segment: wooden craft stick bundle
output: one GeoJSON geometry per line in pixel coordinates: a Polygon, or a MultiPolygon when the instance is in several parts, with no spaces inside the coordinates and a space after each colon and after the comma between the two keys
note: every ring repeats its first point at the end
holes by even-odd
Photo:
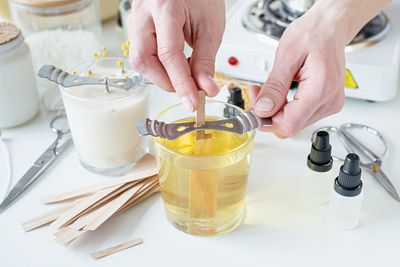
{"type": "Polygon", "coordinates": [[[41,201],[46,203],[61,202],[69,202],[23,223],[22,226],[25,232],[50,224],[59,230],[54,233],[55,241],[60,244],[67,246],[80,236],[88,231],[94,231],[111,217],[135,205],[148,197],[152,194],[160,190],[157,171],[154,157],[147,153],[135,166],[132,170],[122,177],[93,185],[84,187],[64,193],[43,197],[41,201]]]}

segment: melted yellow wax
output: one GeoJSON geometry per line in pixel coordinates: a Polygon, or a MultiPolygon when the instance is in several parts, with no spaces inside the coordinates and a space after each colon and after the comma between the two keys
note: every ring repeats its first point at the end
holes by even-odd
{"type": "Polygon", "coordinates": [[[243,206],[246,189],[252,143],[242,146],[249,138],[249,134],[240,135],[227,132],[210,130],[204,132],[212,137],[205,140],[196,141],[196,133],[194,132],[185,135],[175,140],[170,140],[158,138],[158,142],[174,152],[166,150],[154,141],[159,171],[160,185],[168,219],[175,227],[188,233],[200,235],[213,235],[221,233],[233,228],[239,224],[243,214],[243,206]],[[193,210],[189,211],[190,187],[190,178],[193,172],[200,172],[208,179],[217,179],[213,186],[217,186],[217,204],[215,216],[204,216],[204,218],[192,218],[193,210]]]}

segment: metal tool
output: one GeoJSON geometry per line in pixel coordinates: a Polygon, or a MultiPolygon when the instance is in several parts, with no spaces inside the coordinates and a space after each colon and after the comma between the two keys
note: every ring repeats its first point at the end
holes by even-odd
{"type": "Polygon", "coordinates": [[[141,75],[137,75],[126,79],[110,79],[106,78],[86,77],[75,75],[70,74],[67,72],[52,65],[45,65],[41,67],[37,75],[41,78],[46,78],[64,87],[71,87],[85,85],[104,85],[108,88],[110,86],[126,90],[128,90],[139,87],[148,83],[141,75]]]}
{"type": "Polygon", "coordinates": [[[151,120],[147,118],[139,120],[137,123],[137,128],[139,135],[144,136],[148,135],[174,140],[181,136],[191,132],[202,130],[216,130],[234,133],[242,135],[245,133],[258,128],[266,126],[272,126],[272,122],[271,118],[262,118],[257,116],[253,109],[242,113],[235,117],[227,119],[209,121],[205,121],[205,125],[197,127],[194,122],[173,123],[169,124],[155,120],[151,120]]]}
{"type": "MultiPolygon", "coordinates": [[[[368,162],[360,162],[360,166],[371,173],[374,178],[385,188],[394,199],[400,202],[400,198],[395,188],[381,168],[382,162],[381,158],[386,154],[387,150],[387,143],[384,137],[377,130],[365,125],[353,123],[346,123],[339,127],[331,126],[323,127],[315,131],[312,136],[312,141],[314,140],[317,132],[323,130],[328,132],[332,132],[338,135],[340,141],[341,141],[348,153],[358,153],[370,161],[368,162]],[[350,129],[360,129],[368,132],[378,137],[384,147],[384,151],[380,157],[370,150],[367,146],[362,143],[349,132],[350,129]]],[[[343,161],[345,160],[336,156],[332,156],[334,160],[343,161]]]]}
{"type": "Polygon", "coordinates": [[[57,138],[46,150],[33,164],[33,165],[23,176],[11,190],[0,204],[0,213],[14,200],[40,176],[50,165],[72,142],[70,132],[65,114],[54,117],[50,124],[51,129],[57,134],[57,138]],[[61,144],[62,140],[64,142],[61,144]]]}

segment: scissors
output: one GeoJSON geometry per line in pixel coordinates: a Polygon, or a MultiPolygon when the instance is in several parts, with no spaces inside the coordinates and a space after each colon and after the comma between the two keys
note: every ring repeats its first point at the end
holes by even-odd
{"type": "Polygon", "coordinates": [[[51,164],[72,142],[70,131],[67,120],[65,114],[54,117],[50,123],[50,127],[57,135],[56,139],[33,164],[32,166],[22,177],[6,196],[4,200],[0,204],[0,212],[4,211],[7,206],[14,200],[27,188],[48,168],[51,164]],[[64,139],[66,140],[61,144],[61,141],[64,139]]]}
{"type": "MultiPolygon", "coordinates": [[[[400,202],[400,198],[395,188],[381,168],[382,162],[381,158],[386,154],[388,146],[386,141],[382,134],[381,134],[375,129],[365,125],[353,123],[345,123],[339,127],[331,126],[322,127],[314,132],[312,136],[312,140],[313,142],[318,131],[323,131],[332,132],[338,135],[339,139],[344,146],[348,153],[356,153],[358,152],[368,160],[368,162],[360,162],[360,166],[371,173],[374,178],[383,186],[394,199],[400,202]],[[351,129],[360,129],[372,134],[379,138],[379,139],[383,145],[384,151],[380,157],[373,152],[356,138],[348,131],[351,129]]],[[[332,156],[333,159],[339,161],[344,161],[344,159],[336,156],[332,156]]]]}

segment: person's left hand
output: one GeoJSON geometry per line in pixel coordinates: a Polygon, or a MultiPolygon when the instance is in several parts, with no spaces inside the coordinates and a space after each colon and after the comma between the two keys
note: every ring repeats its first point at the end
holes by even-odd
{"type": "Polygon", "coordinates": [[[128,20],[128,35],[131,43],[130,50],[130,64],[132,68],[166,91],[176,92],[181,99],[184,106],[189,111],[197,110],[198,102],[197,90],[204,89],[209,97],[213,97],[218,93],[219,89],[213,78],[214,74],[215,56],[222,40],[225,24],[225,13],[224,0],[133,0],[132,5],[132,11],[128,20]],[[193,49],[191,58],[187,59],[183,53],[185,40],[193,49]]]}

